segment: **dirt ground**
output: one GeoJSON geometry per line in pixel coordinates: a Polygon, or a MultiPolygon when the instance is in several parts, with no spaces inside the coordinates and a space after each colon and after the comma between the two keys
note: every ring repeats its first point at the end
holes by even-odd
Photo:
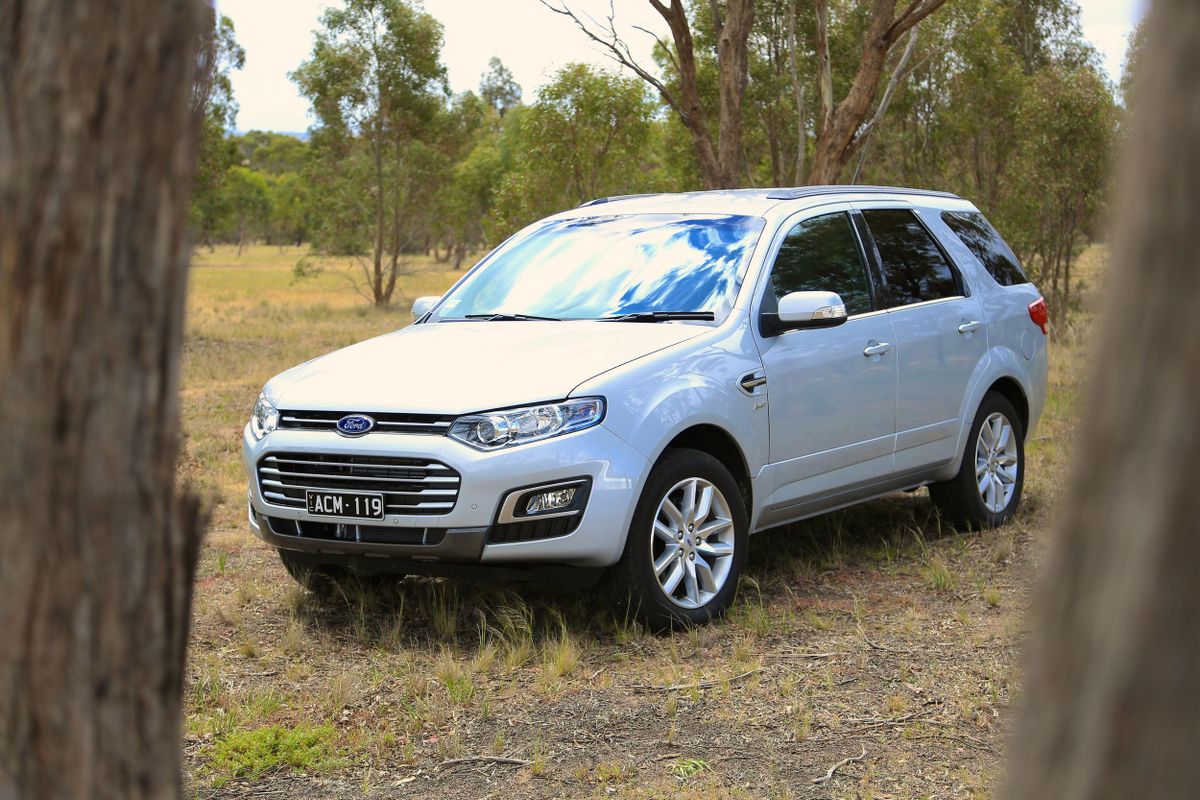
{"type": "MultiPolygon", "coordinates": [[[[194,797],[681,798],[981,798],[995,795],[1019,683],[1020,652],[1035,575],[1069,471],[1068,460],[1083,373],[1073,355],[1091,319],[1086,312],[1059,326],[1052,349],[1051,397],[1029,452],[1023,511],[1005,528],[980,535],[943,530],[923,489],[752,537],[749,568],[730,617],[706,628],[654,636],[614,614],[599,593],[410,578],[385,587],[354,587],[329,598],[303,592],[290,581],[273,552],[249,535],[244,518],[244,478],[237,460],[240,429],[260,385],[276,371],[335,347],[404,324],[407,315],[363,309],[333,268],[313,282],[288,283],[293,254],[251,248],[240,259],[223,250],[201,256],[194,271],[184,390],[187,442],[182,478],[212,499],[214,511],[197,590],[185,730],[185,765],[194,797]]],[[[427,264],[412,280],[410,296],[455,277],[427,264]]],[[[1102,267],[1103,251],[1088,251],[1082,272],[1094,282],[1102,267]]]]}

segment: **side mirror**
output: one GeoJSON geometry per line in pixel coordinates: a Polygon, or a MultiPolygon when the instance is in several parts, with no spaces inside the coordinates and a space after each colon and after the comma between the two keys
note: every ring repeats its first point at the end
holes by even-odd
{"type": "Polygon", "coordinates": [[[833,327],[844,323],[848,316],[844,303],[837,293],[824,291],[800,291],[787,294],[778,301],[778,310],[771,326],[776,334],[793,329],[833,327]]]}
{"type": "Polygon", "coordinates": [[[415,299],[412,308],[412,315],[414,321],[418,320],[428,314],[441,299],[439,296],[426,296],[415,299]]]}

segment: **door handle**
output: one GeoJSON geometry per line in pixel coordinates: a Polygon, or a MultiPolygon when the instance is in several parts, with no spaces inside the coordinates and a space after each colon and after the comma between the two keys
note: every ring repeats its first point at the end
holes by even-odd
{"type": "Polygon", "coordinates": [[[892,344],[885,342],[880,342],[867,346],[863,351],[863,356],[868,357],[881,356],[887,354],[892,348],[892,344]]]}
{"type": "Polygon", "coordinates": [[[974,320],[962,323],[958,327],[958,332],[961,334],[969,334],[975,332],[981,327],[982,323],[974,320]]]}

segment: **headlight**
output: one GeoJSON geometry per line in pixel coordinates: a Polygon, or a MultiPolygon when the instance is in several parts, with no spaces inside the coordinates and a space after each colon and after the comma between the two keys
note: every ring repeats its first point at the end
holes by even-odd
{"type": "Polygon", "coordinates": [[[265,436],[277,428],[279,419],[278,411],[273,407],[264,394],[260,394],[252,412],[250,423],[250,428],[256,440],[260,440],[265,436]]]}
{"type": "Polygon", "coordinates": [[[605,404],[603,398],[593,397],[461,417],[454,422],[449,431],[449,436],[478,449],[489,451],[543,439],[587,428],[599,423],[604,418],[605,404]]]}

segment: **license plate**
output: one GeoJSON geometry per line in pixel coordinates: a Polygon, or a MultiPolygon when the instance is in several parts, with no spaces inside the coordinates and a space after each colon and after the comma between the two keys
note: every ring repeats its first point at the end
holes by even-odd
{"type": "Polygon", "coordinates": [[[383,495],[379,493],[332,492],[307,490],[306,495],[307,509],[309,513],[327,516],[375,519],[384,519],[384,506],[383,495]]]}

